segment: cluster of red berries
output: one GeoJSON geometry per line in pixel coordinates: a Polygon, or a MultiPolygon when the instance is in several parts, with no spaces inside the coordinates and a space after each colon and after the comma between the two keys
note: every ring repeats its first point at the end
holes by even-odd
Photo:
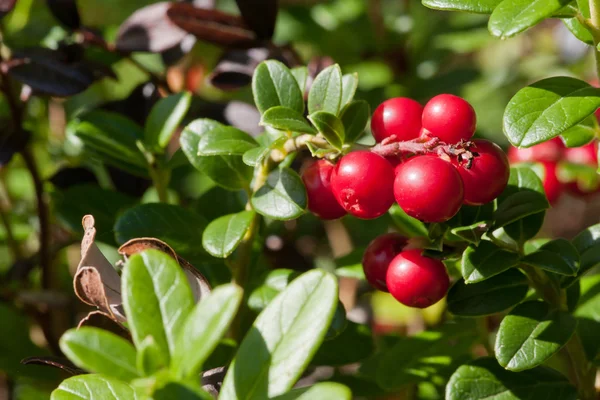
{"type": "Polygon", "coordinates": [[[432,99],[424,106],[409,98],[393,98],[382,103],[374,112],[371,122],[372,133],[376,141],[383,146],[406,142],[422,145],[419,154],[401,152],[385,157],[373,151],[354,151],[342,157],[335,166],[326,160],[318,160],[304,171],[303,180],[307,189],[309,210],[323,219],[337,219],[348,213],[363,219],[377,218],[388,211],[395,200],[408,215],[426,222],[444,222],[453,217],[463,204],[480,205],[494,200],[506,187],[509,174],[509,164],[505,153],[494,143],[484,140],[469,141],[475,131],[476,115],[470,104],[462,98],[448,94],[441,94],[432,99]],[[433,142],[436,146],[427,148],[426,144],[433,142]],[[452,151],[435,151],[446,147],[452,151]]]}
{"type": "Polygon", "coordinates": [[[565,181],[558,173],[559,169],[559,163],[564,162],[574,164],[590,166],[594,169],[598,167],[598,142],[595,140],[581,147],[567,148],[558,136],[549,141],[527,148],[521,149],[513,147],[509,149],[508,156],[511,163],[532,162],[540,163],[544,168],[543,184],[546,195],[551,204],[555,204],[563,193],[568,192],[577,197],[586,197],[600,191],[600,183],[596,178],[595,187],[587,187],[581,184],[576,180],[565,181]]]}
{"type": "Polygon", "coordinates": [[[388,233],[375,238],[368,246],[363,257],[363,268],[367,281],[375,288],[389,293],[401,303],[409,307],[426,308],[436,303],[446,295],[450,281],[444,264],[439,260],[424,256],[421,249],[411,249],[406,238],[396,233],[388,233]]]}

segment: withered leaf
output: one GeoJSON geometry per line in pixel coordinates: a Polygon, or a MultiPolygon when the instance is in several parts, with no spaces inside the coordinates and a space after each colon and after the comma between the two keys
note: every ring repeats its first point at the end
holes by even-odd
{"type": "Polygon", "coordinates": [[[102,311],[111,315],[119,321],[126,321],[122,307],[121,288],[121,279],[117,272],[100,251],[94,241],[96,233],[93,216],[87,215],[83,217],[82,224],[85,231],[81,246],[81,260],[78,266],[74,279],[74,288],[76,294],[84,303],[98,307],[102,311]]]}
{"type": "Polygon", "coordinates": [[[126,339],[131,341],[131,336],[129,332],[125,326],[111,315],[107,313],[100,311],[92,311],[85,317],[80,321],[77,327],[78,329],[84,326],[89,327],[94,327],[102,329],[116,334],[126,339]]]}
{"type": "Polygon", "coordinates": [[[171,48],[179,44],[185,37],[188,33],[176,25],[167,15],[167,11],[172,3],[166,2],[161,2],[141,8],[131,15],[121,26],[118,33],[116,43],[117,49],[127,52],[139,51],[152,52],[161,52],[171,48]]]}
{"type": "Polygon", "coordinates": [[[21,360],[21,364],[28,365],[38,365],[49,366],[60,369],[72,376],[88,373],[86,371],[81,369],[77,367],[71,362],[67,359],[62,357],[48,356],[33,356],[21,360]]]}
{"type": "Polygon", "coordinates": [[[254,32],[249,29],[242,18],[216,10],[198,8],[186,3],[172,3],[168,10],[167,14],[171,21],[184,30],[194,35],[201,40],[215,44],[224,46],[240,48],[248,48],[257,45],[257,38],[254,32]]]}
{"type": "Polygon", "coordinates": [[[254,71],[258,65],[269,57],[269,51],[265,48],[253,48],[244,50],[234,49],[225,52],[208,78],[212,85],[222,90],[236,90],[246,86],[251,83],[254,71]]]}
{"type": "Polygon", "coordinates": [[[271,39],[274,33],[276,20],[278,9],[278,0],[236,0],[236,2],[243,18],[246,23],[255,33],[259,39],[266,40],[271,39]]]}

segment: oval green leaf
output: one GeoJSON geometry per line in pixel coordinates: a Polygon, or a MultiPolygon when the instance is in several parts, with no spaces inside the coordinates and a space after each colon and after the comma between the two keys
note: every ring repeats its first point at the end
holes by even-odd
{"type": "Polygon", "coordinates": [[[311,115],[318,111],[322,111],[337,115],[340,109],[342,97],[342,74],[339,65],[334,64],[320,72],[315,79],[311,87],[308,97],[308,110],[311,115]]]}
{"type": "Polygon", "coordinates": [[[182,121],[190,106],[191,102],[191,94],[187,92],[184,92],[171,95],[158,101],[152,108],[145,122],[144,137],[144,141],[150,148],[159,149],[165,148],[168,144],[175,130],[182,121]]]}
{"type": "Polygon", "coordinates": [[[268,60],[261,63],[256,69],[253,76],[252,85],[252,89],[256,106],[262,115],[270,108],[278,106],[282,106],[290,108],[300,113],[304,113],[304,101],[302,92],[294,76],[284,64],[275,60],[268,60]]]}
{"type": "Polygon", "coordinates": [[[207,252],[215,257],[222,258],[226,258],[231,255],[242,240],[250,227],[255,215],[255,211],[244,211],[236,214],[229,214],[212,221],[207,227],[202,236],[202,245],[207,252]]]}
{"type": "Polygon", "coordinates": [[[338,300],[338,289],[336,277],[322,270],[316,269],[305,273],[296,279],[282,292],[278,295],[258,317],[242,342],[225,378],[219,399],[227,400],[256,399],[265,399],[286,393],[294,384],[306,367],[322,342],[333,317],[338,300]]]}
{"type": "Polygon", "coordinates": [[[127,381],[135,379],[140,376],[136,367],[136,350],[129,342],[113,333],[96,328],[88,327],[82,327],[78,329],[71,329],[64,333],[60,340],[60,347],[64,354],[77,366],[91,372],[102,374],[127,381]]]}
{"type": "Polygon", "coordinates": [[[289,168],[279,168],[268,175],[267,182],[251,197],[251,203],[254,209],[262,215],[272,218],[282,220],[288,220],[296,218],[303,214],[307,206],[307,197],[305,188],[303,182],[296,172],[289,168]]]}
{"type": "Polygon", "coordinates": [[[483,14],[491,14],[494,10],[503,0],[422,0],[422,4],[427,7],[440,10],[451,11],[460,11],[483,14]]]}
{"type": "Polygon", "coordinates": [[[318,130],[327,140],[331,145],[338,149],[341,149],[345,139],[345,129],[342,121],[335,115],[328,112],[320,111],[313,114],[309,115],[309,119],[318,130]]]}
{"type": "Polygon", "coordinates": [[[215,288],[208,297],[198,303],[187,318],[177,340],[172,359],[172,369],[179,378],[190,378],[198,374],[203,364],[216,347],[232,321],[241,302],[243,291],[237,286],[229,284],[215,288]]]}
{"type": "Polygon", "coordinates": [[[452,287],[448,293],[447,302],[449,311],[456,315],[470,317],[488,315],[503,311],[521,302],[525,297],[529,288],[527,277],[517,269],[510,269],[489,279],[476,283],[468,284],[462,279],[456,282],[452,287]]]}
{"type": "Polygon", "coordinates": [[[503,0],[494,10],[491,15],[489,20],[488,27],[492,35],[502,38],[509,38],[533,26],[551,16],[570,2],[572,0],[503,0]]]}
{"type": "Polygon", "coordinates": [[[486,280],[518,265],[519,263],[519,255],[499,247],[491,242],[483,240],[477,247],[471,246],[464,251],[461,262],[461,271],[466,284],[470,284],[486,280]]]}
{"type": "Polygon", "coordinates": [[[358,73],[352,73],[350,74],[346,74],[342,76],[342,96],[340,105],[340,109],[342,109],[353,100],[355,94],[358,87],[358,73]]]}
{"type": "Polygon", "coordinates": [[[350,400],[352,397],[352,393],[348,387],[339,383],[333,382],[322,382],[308,387],[295,389],[283,395],[272,398],[271,400],[350,400]]]}
{"type": "Polygon", "coordinates": [[[351,144],[361,137],[368,123],[370,116],[370,106],[366,101],[362,100],[354,101],[347,104],[343,109],[340,118],[343,124],[345,132],[345,136],[344,143],[351,144]]]}
{"type": "Polygon", "coordinates": [[[175,260],[165,253],[151,249],[134,255],[129,258],[123,270],[122,282],[123,304],[134,343],[139,347],[146,338],[151,335],[165,360],[169,359],[175,348],[176,341],[186,319],[192,309],[194,302],[191,289],[183,271],[175,260]]]}
{"type": "Polygon", "coordinates": [[[557,310],[551,310],[547,303],[540,301],[530,301],[515,307],[501,322],[496,338],[495,352],[498,362],[505,368],[512,371],[520,371],[533,368],[541,364],[561,349],[568,341],[575,331],[576,321],[568,312],[557,310]]]}
{"type": "Polygon", "coordinates": [[[301,93],[305,94],[304,93],[306,89],[306,84],[308,79],[309,71],[308,73],[308,68],[304,66],[299,66],[301,67],[295,67],[290,70],[292,74],[296,80],[300,89],[301,93]]]}
{"type": "Polygon", "coordinates": [[[541,246],[539,250],[523,257],[522,263],[543,269],[560,275],[575,276],[579,268],[579,254],[575,246],[565,239],[555,239],[541,246]]]}
{"type": "Polygon", "coordinates": [[[600,107],[600,89],[592,87],[586,82],[571,77],[552,77],[537,82],[520,90],[510,101],[505,110],[503,122],[504,133],[512,144],[519,147],[528,147],[550,139],[566,131],[585,119],[600,107]]]}
{"type": "Polygon", "coordinates": [[[50,400],[103,400],[107,399],[124,400],[134,400],[138,398],[133,388],[125,382],[107,376],[92,374],[73,376],[65,380],[61,383],[57,389],[52,392],[50,400]]]}
{"type": "Polygon", "coordinates": [[[263,115],[260,124],[264,126],[269,126],[276,129],[285,131],[307,133],[316,133],[315,129],[307,122],[302,113],[286,107],[278,106],[268,109],[263,115]]]}

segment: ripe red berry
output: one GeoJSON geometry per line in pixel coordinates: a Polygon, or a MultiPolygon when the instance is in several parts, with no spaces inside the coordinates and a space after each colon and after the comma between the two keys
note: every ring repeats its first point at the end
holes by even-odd
{"type": "Polygon", "coordinates": [[[579,164],[587,165],[597,167],[598,163],[598,149],[597,143],[595,140],[585,145],[580,147],[570,148],[566,148],[564,152],[564,159],[572,163],[579,164]]]}
{"type": "Polygon", "coordinates": [[[372,219],[380,216],[388,211],[394,200],[393,190],[394,178],[394,170],[391,164],[384,158],[374,153],[367,151],[356,151],[343,156],[334,169],[331,179],[331,186],[335,197],[340,205],[349,213],[357,217],[365,219],[372,219]]]}
{"type": "Polygon", "coordinates": [[[449,286],[449,278],[445,266],[441,261],[423,256],[422,250],[416,249],[404,251],[397,255],[391,262],[387,273],[386,282],[390,293],[401,303],[409,307],[424,308],[428,307],[436,303],[445,296],[449,286]]]}
{"type": "Polygon", "coordinates": [[[465,140],[469,140],[475,132],[476,126],[476,115],[472,106],[465,100],[457,96],[449,94],[441,94],[433,98],[425,105],[422,116],[422,127],[438,138],[442,141],[451,144],[458,143],[461,139],[465,140]]]}
{"type": "Polygon", "coordinates": [[[371,127],[372,133],[376,141],[379,142],[392,135],[396,135],[399,141],[404,141],[414,139],[418,137],[421,129],[421,117],[423,110],[423,106],[416,101],[409,98],[398,97],[387,100],[379,105],[373,113],[371,121],[371,127]]]}
{"type": "Polygon", "coordinates": [[[544,173],[543,186],[548,200],[551,204],[555,204],[564,190],[564,185],[558,180],[557,173],[557,163],[544,161],[540,163],[544,166],[544,173]]]}
{"type": "Polygon", "coordinates": [[[386,280],[386,276],[388,268],[392,259],[401,252],[407,243],[407,238],[397,233],[390,233],[379,236],[370,242],[364,253],[362,261],[363,268],[367,281],[376,289],[387,292],[386,280]]]}
{"type": "Polygon", "coordinates": [[[459,165],[455,158],[453,162],[457,169],[462,179],[464,186],[464,203],[470,205],[481,205],[490,202],[499,196],[505,188],[508,182],[510,170],[508,159],[503,150],[495,144],[486,140],[474,140],[475,145],[470,149],[478,154],[472,161],[470,168],[468,170],[463,162],[459,165]]]}
{"type": "Polygon", "coordinates": [[[528,148],[522,148],[510,147],[508,154],[508,158],[511,163],[544,161],[553,162],[559,161],[563,156],[565,147],[562,141],[558,136],[550,140],[528,148]]]}
{"type": "Polygon", "coordinates": [[[339,204],[333,194],[330,181],[335,166],[328,161],[322,159],[313,163],[306,168],[302,175],[302,179],[306,187],[308,199],[308,209],[320,218],[328,220],[340,218],[347,213],[339,204]]]}
{"type": "Polygon", "coordinates": [[[463,182],[457,170],[452,164],[433,155],[423,155],[414,157],[401,164],[398,168],[394,185],[394,196],[401,208],[409,215],[425,222],[443,222],[454,216],[460,208],[464,199],[463,182]]]}

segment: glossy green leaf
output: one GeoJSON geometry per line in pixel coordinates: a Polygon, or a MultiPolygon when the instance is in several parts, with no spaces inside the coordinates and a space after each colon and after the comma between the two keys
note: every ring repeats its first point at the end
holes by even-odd
{"type": "Polygon", "coordinates": [[[491,14],[494,10],[503,0],[421,0],[424,6],[435,9],[449,11],[461,11],[485,14],[491,14]]]}
{"type": "Polygon", "coordinates": [[[85,151],[95,158],[110,165],[124,170],[139,176],[147,176],[147,162],[145,157],[139,149],[137,142],[143,140],[143,130],[139,125],[127,118],[116,113],[104,111],[93,111],[83,115],[74,126],[74,133],[84,144],[85,151]]]}
{"type": "Polygon", "coordinates": [[[243,158],[244,163],[249,166],[254,167],[260,164],[271,151],[268,147],[264,147],[256,147],[249,150],[244,153],[243,158]]]}
{"type": "Polygon", "coordinates": [[[192,237],[199,241],[206,226],[206,220],[197,214],[180,206],[157,203],[150,203],[137,206],[128,210],[121,215],[114,226],[115,236],[118,243],[122,244],[131,239],[143,237],[151,237],[159,239],[167,243],[177,253],[182,256],[193,255],[203,252],[196,242],[190,241],[192,237]]]}
{"type": "Polygon", "coordinates": [[[191,290],[183,271],[175,260],[165,253],[151,249],[131,256],[124,267],[122,284],[123,304],[134,343],[139,347],[147,336],[151,336],[167,361],[174,350],[176,341],[186,319],[192,309],[194,302],[191,290]]]}
{"type": "Polygon", "coordinates": [[[371,329],[367,326],[348,321],[346,327],[337,337],[322,343],[311,362],[311,365],[320,366],[341,366],[359,362],[364,360],[372,354],[375,350],[375,345],[371,329]],[[347,350],[352,348],[352,352],[347,350]]]}
{"type": "Polygon", "coordinates": [[[288,107],[300,113],[304,112],[304,101],[302,92],[295,77],[283,63],[275,60],[268,60],[261,63],[256,69],[253,76],[252,85],[252,89],[256,106],[261,113],[265,113],[270,108],[280,106],[288,107]]]}
{"type": "Polygon", "coordinates": [[[198,119],[187,125],[182,134],[180,140],[181,147],[190,162],[194,167],[208,176],[217,184],[228,189],[233,190],[248,188],[252,178],[253,169],[244,163],[241,155],[221,155],[201,156],[198,154],[200,150],[200,146],[206,143],[203,138],[205,134],[212,138],[211,131],[223,129],[224,125],[212,120],[204,119],[198,119]]]}
{"type": "Polygon", "coordinates": [[[576,18],[566,18],[562,20],[565,25],[572,34],[578,39],[584,43],[590,45],[594,45],[593,37],[587,28],[576,18]]]}
{"type": "Polygon", "coordinates": [[[156,388],[152,394],[152,400],[214,400],[214,397],[207,392],[198,387],[198,384],[194,382],[180,383],[182,382],[167,382],[161,388],[156,388]]]}
{"type": "Polygon", "coordinates": [[[286,393],[294,384],[306,367],[322,342],[333,317],[338,299],[338,289],[336,277],[322,270],[316,269],[305,273],[293,281],[284,291],[280,293],[258,317],[242,342],[234,360],[229,368],[220,393],[220,400],[246,399],[265,399],[286,393]]]}
{"type": "Polygon", "coordinates": [[[321,382],[308,387],[291,390],[287,393],[273,398],[270,400],[348,400],[352,400],[352,393],[349,388],[339,383],[331,382],[321,382]]]}
{"type": "Polygon", "coordinates": [[[501,322],[496,338],[495,352],[498,362],[505,368],[512,371],[520,371],[533,368],[541,364],[555,354],[566,344],[575,331],[576,321],[567,311],[551,310],[547,303],[540,301],[530,301],[515,307],[501,322]]]}
{"type": "Polygon", "coordinates": [[[113,333],[98,328],[86,327],[82,327],[78,329],[71,329],[64,333],[60,340],[60,347],[64,354],[77,366],[93,373],[97,373],[127,381],[140,377],[136,365],[136,350],[127,340],[113,333]]]}
{"type": "Polygon", "coordinates": [[[533,26],[551,16],[572,0],[503,0],[494,10],[491,15],[489,20],[488,27],[493,36],[503,38],[509,38],[533,26]]]}
{"type": "Polygon", "coordinates": [[[168,367],[168,361],[152,336],[147,336],[137,347],[136,364],[139,372],[144,376],[150,376],[162,369],[168,367]]]}
{"type": "Polygon", "coordinates": [[[255,211],[244,211],[236,214],[231,214],[215,219],[208,225],[203,234],[202,239],[202,244],[208,253],[219,258],[226,258],[231,255],[242,240],[250,227],[255,215],[255,211]]]}
{"type": "Polygon", "coordinates": [[[574,400],[578,398],[576,388],[572,386],[566,378],[554,369],[540,366],[520,373],[508,371],[501,367],[493,357],[487,357],[478,359],[457,369],[450,379],[446,387],[446,400],[510,400],[533,399],[551,399],[574,400]]]}
{"type": "MultiPolygon", "coordinates": [[[[581,291],[578,305],[574,313],[578,321],[578,325],[577,329],[587,356],[588,360],[592,360],[596,358],[600,352],[600,341],[598,341],[598,333],[600,330],[600,275],[593,275],[591,276],[586,276],[581,279],[581,291]]],[[[573,284],[571,287],[577,286],[573,284]]]]}
{"type": "Polygon", "coordinates": [[[298,272],[288,269],[279,268],[270,271],[263,276],[259,285],[252,290],[247,300],[249,308],[258,313],[268,306],[268,305],[280,292],[286,288],[289,283],[299,275],[298,272]]]}
{"type": "Polygon", "coordinates": [[[309,71],[308,73],[308,68],[304,66],[299,66],[301,67],[295,67],[290,70],[297,82],[301,92],[304,93],[306,90],[306,84],[308,79],[309,71]]]}
{"type": "Polygon", "coordinates": [[[600,223],[587,228],[581,232],[574,238],[572,242],[580,255],[580,266],[579,275],[581,275],[600,263],[600,223]]]}
{"type": "Polygon", "coordinates": [[[101,375],[91,374],[74,376],[63,381],[56,390],[52,391],[51,400],[104,400],[108,399],[121,400],[134,400],[138,399],[134,390],[131,386],[124,382],[117,379],[101,375]]]}
{"type": "Polygon", "coordinates": [[[173,134],[185,116],[191,104],[191,94],[187,92],[183,92],[171,95],[158,101],[152,108],[146,120],[144,132],[144,142],[152,148],[164,148],[168,145],[173,134]]]}
{"type": "Polygon", "coordinates": [[[201,300],[195,307],[187,318],[177,339],[172,359],[172,369],[179,378],[190,378],[198,374],[204,362],[217,346],[220,340],[227,330],[241,302],[243,292],[239,287],[232,284],[216,287],[207,298],[201,300]]]}
{"type": "Polygon", "coordinates": [[[401,233],[409,237],[418,237],[427,236],[428,232],[427,228],[424,223],[406,214],[398,204],[394,203],[389,211],[388,211],[397,230],[401,233]]]}
{"type": "Polygon", "coordinates": [[[340,66],[335,64],[325,69],[319,73],[312,84],[308,97],[308,110],[311,115],[317,112],[322,111],[337,115],[340,109],[342,98],[342,76],[340,66]]]}
{"type": "Polygon", "coordinates": [[[345,130],[343,122],[335,115],[327,112],[320,111],[309,115],[309,119],[318,130],[327,140],[331,145],[338,149],[341,149],[345,139],[345,130]]]}
{"type": "Polygon", "coordinates": [[[596,129],[593,121],[587,122],[596,116],[591,116],[585,120],[581,123],[574,126],[570,128],[561,134],[561,137],[566,147],[572,148],[573,147],[579,147],[589,143],[595,138],[596,133],[596,129]]]}
{"type": "Polygon", "coordinates": [[[523,263],[529,265],[562,275],[575,276],[579,268],[579,255],[575,246],[565,239],[555,239],[541,246],[539,250],[526,256],[522,260],[523,263]]]}
{"type": "Polygon", "coordinates": [[[358,73],[353,73],[351,74],[346,74],[342,76],[342,96],[340,105],[340,109],[342,109],[353,100],[355,94],[358,87],[358,73]]]}
{"type": "Polygon", "coordinates": [[[247,151],[257,146],[256,141],[248,134],[236,128],[228,126],[221,125],[212,128],[201,136],[198,145],[198,156],[215,156],[219,155],[224,156],[237,155],[241,156],[247,151]]]}
{"type": "Polygon", "coordinates": [[[519,265],[519,255],[499,247],[491,242],[483,240],[477,247],[471,246],[466,249],[463,253],[461,264],[461,271],[466,284],[470,284],[482,281],[497,275],[509,269],[519,265]]]}
{"type": "Polygon", "coordinates": [[[545,212],[542,212],[533,214],[504,226],[504,232],[510,237],[518,243],[523,243],[532,238],[539,232],[543,224],[545,216],[545,212]]]}
{"type": "Polygon", "coordinates": [[[252,196],[251,201],[252,206],[258,213],[271,218],[282,220],[287,220],[296,218],[303,214],[307,206],[307,197],[305,188],[303,182],[296,172],[289,168],[280,168],[270,173],[265,184],[252,196]]]}
{"type": "Polygon", "coordinates": [[[497,200],[498,204],[497,208],[494,214],[494,224],[491,230],[494,230],[514,222],[527,216],[541,212],[548,208],[549,204],[546,198],[541,180],[529,166],[519,166],[517,167],[511,167],[509,180],[506,188],[497,200]]]}
{"type": "Polygon", "coordinates": [[[585,119],[600,107],[600,89],[592,87],[586,82],[571,77],[552,77],[537,82],[520,90],[510,101],[505,110],[503,125],[505,134],[513,145],[521,147],[528,147],[550,139],[566,131],[585,119]]]}
{"type": "Polygon", "coordinates": [[[493,277],[477,283],[468,284],[462,279],[456,282],[449,291],[447,299],[448,309],[451,313],[461,316],[479,316],[492,314],[503,311],[521,302],[525,297],[529,288],[529,284],[526,276],[517,269],[510,269],[493,277]]]}
{"type": "Polygon", "coordinates": [[[310,125],[304,117],[303,114],[295,110],[286,107],[278,106],[268,109],[263,115],[260,124],[264,126],[269,126],[273,128],[285,131],[307,133],[316,133],[315,129],[310,125]]]}
{"type": "Polygon", "coordinates": [[[368,123],[370,115],[370,108],[368,103],[362,99],[357,101],[353,101],[347,104],[342,110],[340,118],[343,124],[345,132],[345,136],[344,143],[351,144],[361,137],[368,123]]]}

